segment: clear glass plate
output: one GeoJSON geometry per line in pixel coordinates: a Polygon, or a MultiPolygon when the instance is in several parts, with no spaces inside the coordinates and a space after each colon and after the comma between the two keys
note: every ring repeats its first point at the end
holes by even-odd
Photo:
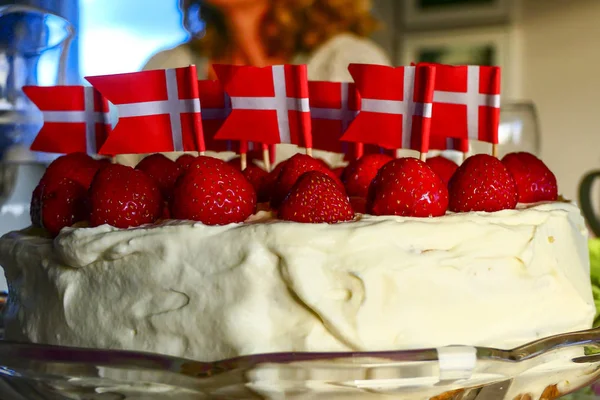
{"type": "Polygon", "coordinates": [[[400,399],[470,400],[513,399],[519,400],[552,399],[571,392],[589,384],[600,376],[600,330],[595,329],[546,338],[512,350],[502,350],[482,347],[456,346],[432,349],[386,352],[340,353],[282,353],[249,356],[209,363],[205,363],[148,353],[71,348],[0,341],[0,398],[5,400],[20,399],[161,399],[165,398],[188,399],[400,399]]]}

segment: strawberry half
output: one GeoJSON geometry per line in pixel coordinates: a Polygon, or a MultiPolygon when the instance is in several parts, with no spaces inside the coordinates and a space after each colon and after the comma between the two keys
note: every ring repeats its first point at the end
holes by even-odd
{"type": "Polygon", "coordinates": [[[103,168],[98,172],[93,181],[89,191],[90,205],[90,226],[96,226],[107,224],[120,228],[134,227],[154,222],[161,216],[163,207],[163,200],[158,187],[154,180],[141,171],[130,167],[114,164],[103,168]]]}
{"type": "Polygon", "coordinates": [[[343,191],[335,180],[326,174],[319,171],[311,171],[304,174],[298,179],[287,196],[282,203],[278,211],[278,217],[283,220],[307,223],[333,223],[352,220],[354,217],[354,213],[348,199],[343,191]]]}
{"type": "Polygon", "coordinates": [[[190,165],[196,158],[196,157],[190,154],[184,154],[180,156],[175,161],[182,171],[187,171],[190,165]]]}
{"type": "Polygon", "coordinates": [[[176,162],[171,160],[162,154],[157,153],[148,156],[143,159],[137,164],[136,169],[140,170],[153,179],[158,186],[164,199],[168,201],[171,198],[173,189],[176,181],[182,173],[182,169],[176,162]]]}
{"type": "Polygon", "coordinates": [[[343,182],[348,196],[353,197],[353,196],[366,198],[368,192],[369,186],[381,167],[394,159],[390,155],[376,153],[378,154],[367,154],[349,164],[344,173],[344,177],[343,182]]]}
{"type": "Polygon", "coordinates": [[[272,198],[273,192],[278,178],[284,166],[287,161],[287,159],[278,164],[270,171],[265,179],[264,185],[265,195],[269,201],[272,198]]]}
{"type": "Polygon", "coordinates": [[[349,197],[349,200],[352,207],[355,213],[366,214],[366,198],[362,197],[349,197]]]}
{"type": "Polygon", "coordinates": [[[446,186],[438,175],[425,163],[415,158],[408,157],[396,159],[384,165],[379,171],[370,186],[367,202],[367,212],[374,215],[393,215],[415,217],[424,217],[441,216],[446,213],[448,204],[448,191],[446,186]]]}
{"type": "Polygon", "coordinates": [[[532,203],[546,201],[556,201],[558,197],[557,181],[555,176],[545,164],[538,158],[531,153],[523,152],[508,153],[503,157],[502,162],[512,175],[515,180],[520,203],[532,203]]]}
{"type": "Polygon", "coordinates": [[[254,188],[257,195],[257,201],[260,203],[269,201],[269,192],[267,186],[267,178],[269,174],[268,172],[256,165],[250,163],[242,172],[243,176],[251,183],[254,188]]]}
{"type": "Polygon", "coordinates": [[[330,177],[343,189],[343,186],[333,171],[330,170],[323,161],[304,154],[296,154],[288,159],[282,169],[272,190],[271,205],[274,208],[278,208],[281,203],[290,191],[296,182],[304,173],[312,171],[319,171],[330,177]]]}
{"type": "Polygon", "coordinates": [[[174,190],[171,206],[171,214],[173,218],[199,221],[207,225],[223,225],[231,223],[239,223],[244,221],[256,211],[256,194],[253,187],[239,170],[223,161],[211,157],[199,156],[190,166],[187,172],[178,180],[174,190]]]}
{"type": "Polygon", "coordinates": [[[449,210],[456,212],[462,212],[479,211],[492,212],[507,209],[515,209],[518,198],[517,189],[514,178],[500,160],[490,155],[484,154],[478,154],[468,158],[457,170],[449,182],[448,186],[450,195],[449,210]]]}
{"type": "Polygon", "coordinates": [[[41,210],[42,206],[42,199],[46,182],[42,178],[32,193],[32,198],[30,204],[30,217],[32,225],[38,227],[43,227],[42,220],[41,210]]]}
{"type": "Polygon", "coordinates": [[[451,178],[458,168],[458,165],[453,161],[441,156],[435,156],[437,157],[428,158],[426,161],[427,165],[441,178],[443,182],[447,185],[451,178]]]}
{"type": "Polygon", "coordinates": [[[84,153],[71,153],[59,157],[49,165],[42,179],[48,181],[52,180],[59,181],[65,178],[72,180],[82,185],[87,189],[90,185],[96,173],[102,166],[106,165],[104,161],[95,160],[84,153]]]}
{"type": "Polygon", "coordinates": [[[332,168],[332,170],[337,177],[338,179],[342,180],[344,172],[346,168],[347,167],[334,167],[336,168],[332,168]]]}
{"type": "Polygon", "coordinates": [[[62,228],[70,226],[78,222],[86,220],[88,216],[87,197],[88,192],[86,188],[79,183],[68,178],[64,178],[60,180],[41,181],[35,189],[31,208],[32,220],[34,225],[43,227],[53,236],[57,236],[62,228]]]}

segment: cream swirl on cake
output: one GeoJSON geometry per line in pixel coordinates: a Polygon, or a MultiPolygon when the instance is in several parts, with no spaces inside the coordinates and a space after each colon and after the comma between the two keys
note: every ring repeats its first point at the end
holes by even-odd
{"type": "Polygon", "coordinates": [[[473,212],[426,218],[360,215],[355,221],[336,224],[303,224],[273,220],[264,214],[255,215],[256,222],[215,226],[177,220],[147,227],[119,229],[105,225],[93,228],[67,228],[54,240],[14,231],[0,239],[0,264],[4,267],[10,287],[5,336],[9,339],[60,345],[149,351],[208,361],[249,354],[290,351],[367,351],[417,348],[459,344],[512,347],[549,335],[590,328],[595,311],[590,285],[585,226],[576,205],[554,202],[491,213],[473,212]]]}

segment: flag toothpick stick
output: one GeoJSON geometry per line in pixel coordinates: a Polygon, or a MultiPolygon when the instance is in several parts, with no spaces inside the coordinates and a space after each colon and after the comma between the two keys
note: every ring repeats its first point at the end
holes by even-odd
{"type": "Polygon", "coordinates": [[[240,156],[240,166],[242,171],[246,169],[247,167],[247,154],[245,153],[241,153],[240,156]]]}
{"type": "Polygon", "coordinates": [[[313,157],[311,156],[313,156],[312,149],[313,148],[306,148],[306,155],[313,157]]]}
{"type": "Polygon", "coordinates": [[[271,171],[271,167],[270,156],[268,145],[263,145],[263,160],[266,171],[269,172],[271,171]]]}
{"type": "Polygon", "coordinates": [[[496,144],[492,144],[492,156],[497,158],[498,156],[498,145],[496,144]]]}
{"type": "Polygon", "coordinates": [[[427,153],[425,152],[420,152],[420,158],[419,156],[420,161],[421,161],[425,162],[427,157],[427,153]]]}

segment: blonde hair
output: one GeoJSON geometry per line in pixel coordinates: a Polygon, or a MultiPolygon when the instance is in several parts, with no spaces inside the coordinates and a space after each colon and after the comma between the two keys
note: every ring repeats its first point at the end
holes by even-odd
{"type": "MultiPolygon", "coordinates": [[[[367,36],[379,27],[379,22],[371,15],[371,0],[271,0],[271,7],[264,17],[261,34],[269,56],[290,58],[299,53],[309,53],[333,36],[342,33],[350,33],[360,36],[367,36]]],[[[201,54],[209,58],[217,58],[224,57],[232,45],[226,18],[220,10],[208,4],[201,4],[200,9],[200,15],[204,23],[204,29],[201,36],[195,36],[191,41],[193,48],[201,54]]],[[[197,0],[182,0],[181,4],[187,29],[195,33],[189,25],[195,16],[191,11],[198,8],[201,3],[197,0]]]]}

